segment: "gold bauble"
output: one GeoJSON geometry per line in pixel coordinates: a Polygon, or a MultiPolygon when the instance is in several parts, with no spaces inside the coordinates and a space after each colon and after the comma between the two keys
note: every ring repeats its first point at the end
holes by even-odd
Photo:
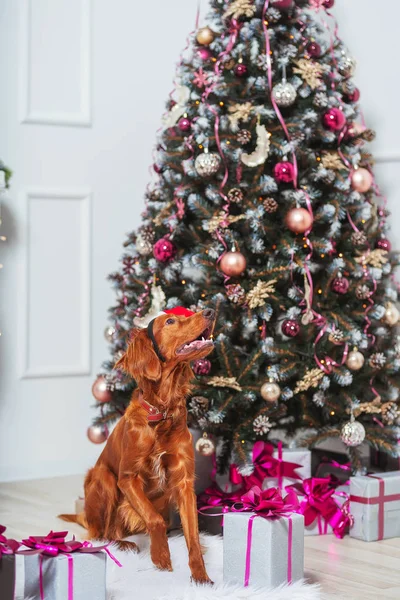
{"type": "Polygon", "coordinates": [[[207,46],[212,43],[215,37],[215,35],[213,31],[207,26],[198,30],[196,37],[197,42],[201,45],[207,46]]]}
{"type": "Polygon", "coordinates": [[[95,444],[100,444],[106,441],[107,437],[107,432],[103,427],[96,425],[91,425],[87,430],[87,436],[90,441],[95,444]]]}
{"type": "Polygon", "coordinates": [[[271,381],[264,383],[261,387],[260,392],[263,399],[268,402],[276,402],[281,394],[281,390],[279,386],[275,383],[271,381]]]}
{"type": "Polygon", "coordinates": [[[204,433],[202,437],[198,439],[195,445],[195,447],[198,453],[203,456],[210,456],[214,454],[215,452],[215,445],[213,441],[208,437],[206,433],[204,433]]]}
{"type": "Polygon", "coordinates": [[[354,350],[349,353],[347,358],[346,360],[346,364],[349,369],[353,371],[357,371],[361,369],[364,365],[365,359],[362,353],[360,352],[355,348],[354,350]]]}
{"type": "Polygon", "coordinates": [[[221,271],[226,275],[230,277],[237,277],[243,273],[246,268],[246,259],[242,253],[238,251],[231,251],[227,252],[223,255],[219,264],[221,271]]]}
{"type": "Polygon", "coordinates": [[[399,320],[400,315],[399,311],[395,305],[389,302],[388,304],[387,302],[384,318],[385,321],[388,325],[393,326],[397,324],[399,320]]]}

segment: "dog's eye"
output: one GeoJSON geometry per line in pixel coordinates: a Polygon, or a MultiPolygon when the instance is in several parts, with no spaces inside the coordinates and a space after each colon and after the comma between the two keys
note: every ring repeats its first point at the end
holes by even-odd
{"type": "Polygon", "coordinates": [[[171,325],[175,323],[175,319],[171,318],[168,318],[165,323],[167,325],[171,325]]]}

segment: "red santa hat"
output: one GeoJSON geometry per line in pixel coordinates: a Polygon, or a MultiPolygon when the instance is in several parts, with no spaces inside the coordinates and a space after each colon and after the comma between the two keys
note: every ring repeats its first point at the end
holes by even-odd
{"type": "Polygon", "coordinates": [[[150,322],[159,316],[167,314],[172,315],[190,317],[196,313],[182,306],[178,306],[171,309],[166,309],[155,312],[154,313],[150,312],[148,314],[141,318],[136,317],[134,320],[134,325],[141,328],[146,328],[150,322]]]}

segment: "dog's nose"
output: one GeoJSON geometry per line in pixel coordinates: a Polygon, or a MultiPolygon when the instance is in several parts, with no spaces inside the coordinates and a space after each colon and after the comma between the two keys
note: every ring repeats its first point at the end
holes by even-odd
{"type": "Polygon", "coordinates": [[[212,309],[205,309],[203,312],[203,316],[210,320],[213,320],[215,316],[215,311],[212,309]]]}

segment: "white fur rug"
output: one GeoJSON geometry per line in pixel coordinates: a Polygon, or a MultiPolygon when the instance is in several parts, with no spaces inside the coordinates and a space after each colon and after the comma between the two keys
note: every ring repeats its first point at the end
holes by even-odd
{"type": "Polygon", "coordinates": [[[246,599],[257,600],[321,600],[322,596],[318,585],[309,585],[304,582],[297,582],[290,586],[285,586],[272,590],[266,588],[258,589],[224,585],[222,579],[222,538],[218,536],[211,536],[201,535],[202,545],[206,548],[205,561],[210,578],[214,581],[214,586],[197,586],[190,583],[190,575],[186,545],[183,536],[170,537],[169,542],[174,572],[165,572],[157,570],[152,563],[149,554],[149,541],[147,536],[135,536],[131,538],[137,543],[140,549],[140,554],[127,553],[111,550],[124,566],[120,569],[110,560],[107,577],[108,600],[183,600],[242,600],[246,599]]]}

